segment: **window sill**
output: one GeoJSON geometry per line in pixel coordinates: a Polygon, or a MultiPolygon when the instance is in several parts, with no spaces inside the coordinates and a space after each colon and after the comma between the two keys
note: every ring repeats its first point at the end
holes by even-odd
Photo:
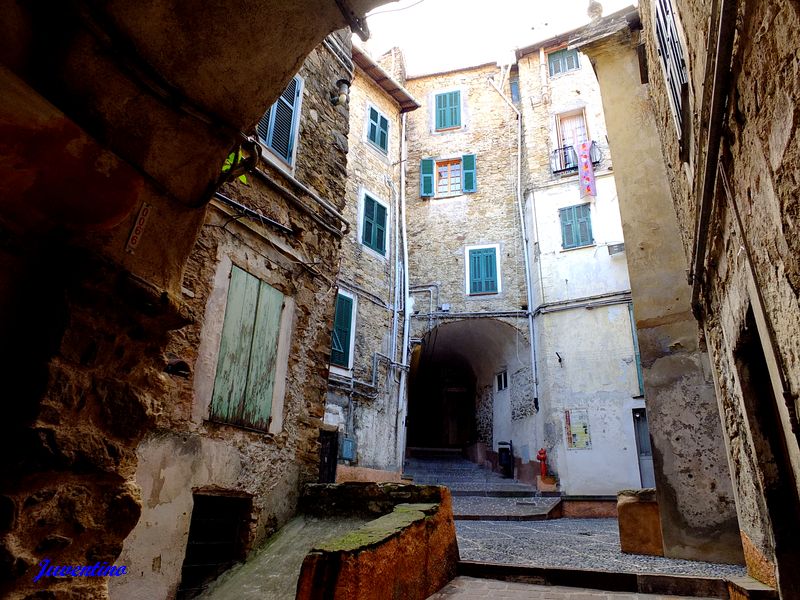
{"type": "Polygon", "coordinates": [[[500,292],[498,291],[494,291],[492,292],[488,292],[468,293],[467,296],[470,297],[477,297],[494,296],[498,296],[500,292]]]}
{"type": "Polygon", "coordinates": [[[561,252],[568,252],[589,248],[594,248],[598,247],[596,242],[592,242],[591,244],[587,244],[579,246],[568,248],[563,248],[559,251],[561,252]]]}
{"type": "Polygon", "coordinates": [[[267,430],[234,423],[210,419],[204,419],[203,423],[206,426],[211,425],[215,427],[230,427],[236,429],[255,433],[273,440],[276,435],[267,430]]]}
{"type": "Polygon", "coordinates": [[[368,148],[369,148],[377,154],[379,158],[384,159],[382,160],[388,161],[388,148],[385,150],[367,138],[365,141],[368,148]]]}
{"type": "Polygon", "coordinates": [[[457,198],[462,197],[467,195],[462,192],[453,193],[444,195],[437,195],[429,198],[432,200],[445,200],[457,198]]]}

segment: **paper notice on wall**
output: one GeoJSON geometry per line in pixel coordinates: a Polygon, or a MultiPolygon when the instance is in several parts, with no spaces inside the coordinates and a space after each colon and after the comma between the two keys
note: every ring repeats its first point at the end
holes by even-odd
{"type": "Polygon", "coordinates": [[[565,422],[567,449],[591,449],[591,441],[588,410],[584,409],[565,410],[565,422]]]}
{"type": "Polygon", "coordinates": [[[584,141],[579,144],[578,150],[579,176],[580,176],[581,198],[589,196],[596,197],[597,195],[595,175],[591,155],[591,149],[592,145],[591,141],[584,141]]]}

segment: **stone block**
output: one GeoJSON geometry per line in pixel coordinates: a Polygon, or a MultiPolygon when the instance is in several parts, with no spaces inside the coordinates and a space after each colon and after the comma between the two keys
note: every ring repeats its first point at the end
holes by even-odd
{"type": "Polygon", "coordinates": [[[638,490],[624,490],[619,492],[617,506],[621,551],[625,553],[663,556],[663,542],[659,512],[654,489],[647,489],[638,490]]]}
{"type": "Polygon", "coordinates": [[[543,480],[541,475],[536,475],[536,485],[539,492],[558,492],[558,485],[557,481],[553,478],[548,477],[543,480]]]}

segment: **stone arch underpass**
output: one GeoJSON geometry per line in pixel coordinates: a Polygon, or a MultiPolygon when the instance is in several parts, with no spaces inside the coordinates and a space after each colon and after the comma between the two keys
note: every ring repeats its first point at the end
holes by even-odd
{"type": "Polygon", "coordinates": [[[530,372],[530,346],[526,334],[510,323],[492,318],[470,318],[443,323],[428,330],[413,353],[410,377],[407,448],[433,448],[466,449],[481,441],[489,451],[496,450],[497,441],[510,439],[516,432],[521,438],[533,436],[532,416],[535,412],[530,372]],[[527,425],[528,435],[524,436],[518,427],[527,425]]]}

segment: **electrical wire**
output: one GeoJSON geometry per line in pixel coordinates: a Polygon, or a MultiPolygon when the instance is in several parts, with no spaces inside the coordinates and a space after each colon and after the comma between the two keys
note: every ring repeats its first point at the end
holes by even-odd
{"type": "Polygon", "coordinates": [[[366,15],[368,19],[373,16],[383,14],[403,11],[413,7],[420,4],[426,0],[419,0],[414,3],[404,7],[397,8],[371,12],[366,15]]]}

